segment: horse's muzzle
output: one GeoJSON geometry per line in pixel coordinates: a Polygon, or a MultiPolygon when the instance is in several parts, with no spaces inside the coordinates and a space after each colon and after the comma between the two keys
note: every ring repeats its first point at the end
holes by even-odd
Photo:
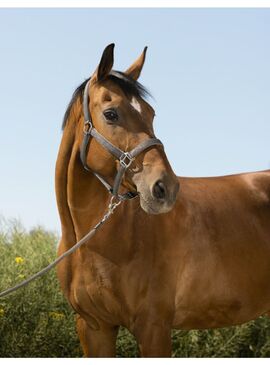
{"type": "Polygon", "coordinates": [[[157,214],[166,213],[170,211],[173,207],[175,203],[179,189],[180,184],[177,178],[175,177],[172,182],[172,179],[159,179],[153,183],[150,189],[145,188],[140,190],[140,203],[142,208],[146,213],[153,214],[157,214]]]}

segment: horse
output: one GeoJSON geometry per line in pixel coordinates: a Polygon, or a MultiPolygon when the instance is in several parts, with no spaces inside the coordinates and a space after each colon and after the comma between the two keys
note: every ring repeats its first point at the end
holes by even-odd
{"type": "Polygon", "coordinates": [[[118,191],[113,198],[125,197],[114,213],[93,238],[59,265],[57,273],[63,293],[76,312],[76,327],[85,357],[112,357],[116,355],[116,341],[119,325],[126,328],[135,336],[141,357],[171,357],[171,329],[211,329],[241,324],[268,313],[270,306],[270,170],[217,177],[197,178],[177,177],[171,167],[162,144],[156,140],[153,127],[154,110],[147,101],[147,91],[138,81],[145,61],[146,49],[125,72],[113,71],[114,47],[112,43],[105,48],[94,74],[78,87],[74,93],[64,117],[62,138],[56,164],[56,193],[62,233],[57,255],[66,251],[85,235],[101,218],[112,198],[104,186],[113,186],[121,168],[125,167],[118,182],[118,191]],[[95,130],[110,146],[123,152],[125,161],[115,157],[111,151],[88,131],[95,130]],[[134,159],[124,151],[130,151],[146,141],[146,145],[134,159]],[[147,145],[148,140],[157,141],[152,144],[147,145]],[[85,121],[85,113],[91,120],[85,121]]]}

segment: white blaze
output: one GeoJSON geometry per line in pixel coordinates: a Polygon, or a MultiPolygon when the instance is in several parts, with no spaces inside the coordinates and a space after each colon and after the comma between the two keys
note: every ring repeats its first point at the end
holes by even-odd
{"type": "Polygon", "coordinates": [[[131,105],[137,112],[141,113],[141,108],[140,104],[137,99],[133,96],[131,101],[131,105]]]}

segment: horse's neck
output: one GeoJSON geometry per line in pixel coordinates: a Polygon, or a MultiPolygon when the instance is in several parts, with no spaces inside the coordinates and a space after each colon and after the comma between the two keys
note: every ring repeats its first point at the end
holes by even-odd
{"type": "Polygon", "coordinates": [[[94,225],[102,216],[108,204],[109,198],[108,192],[91,172],[87,172],[83,167],[79,157],[79,151],[80,147],[77,141],[76,134],[82,132],[83,118],[81,101],[77,99],[72,107],[70,114],[65,126],[56,164],[55,183],[58,208],[61,221],[62,231],[62,241],[67,242],[68,246],[72,245],[94,225]]]}
{"type": "Polygon", "coordinates": [[[100,181],[95,177],[93,173],[86,171],[83,167],[79,157],[79,146],[75,144],[72,152],[68,170],[68,174],[67,195],[69,208],[75,229],[77,240],[87,233],[102,217],[108,206],[110,197],[107,191],[100,181]]]}

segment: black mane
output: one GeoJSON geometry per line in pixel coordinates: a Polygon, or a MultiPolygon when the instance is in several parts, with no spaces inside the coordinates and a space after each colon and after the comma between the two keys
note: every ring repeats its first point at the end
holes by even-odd
{"type": "MultiPolygon", "coordinates": [[[[148,90],[141,84],[137,81],[129,77],[123,73],[119,71],[111,71],[111,72],[106,79],[110,80],[119,86],[124,93],[128,96],[132,96],[144,98],[151,96],[148,90]]],[[[84,89],[86,85],[90,78],[87,78],[82,84],[78,86],[74,92],[66,110],[63,120],[62,125],[62,131],[65,127],[68,119],[70,115],[71,109],[74,103],[78,97],[83,101],[83,95],[84,89]]]]}
{"type": "Polygon", "coordinates": [[[87,78],[83,83],[78,86],[74,92],[70,101],[65,112],[63,119],[62,125],[62,129],[63,131],[65,127],[68,119],[70,115],[71,110],[74,103],[77,99],[79,97],[80,97],[82,102],[83,97],[83,92],[86,85],[90,78],[87,78]]]}

